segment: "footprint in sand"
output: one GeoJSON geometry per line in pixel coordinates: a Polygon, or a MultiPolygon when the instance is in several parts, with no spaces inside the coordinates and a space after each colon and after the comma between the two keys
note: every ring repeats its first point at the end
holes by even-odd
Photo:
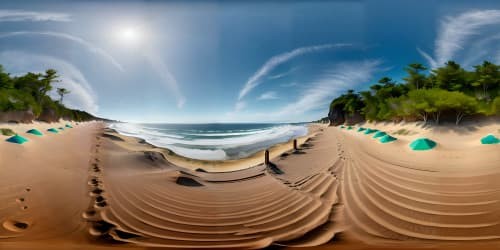
{"type": "Polygon", "coordinates": [[[83,218],[87,220],[91,219],[98,213],[94,210],[92,209],[88,209],[90,210],[85,211],[82,215],[83,218]]]}
{"type": "Polygon", "coordinates": [[[91,228],[89,229],[89,233],[94,236],[101,236],[107,233],[113,228],[116,226],[105,221],[97,221],[93,223],[91,228]]]}
{"type": "Polygon", "coordinates": [[[96,196],[95,199],[95,205],[98,207],[103,208],[101,207],[106,207],[107,205],[107,201],[106,203],[105,198],[99,195],[100,196],[96,196]]]}
{"type": "Polygon", "coordinates": [[[100,172],[100,168],[99,168],[98,164],[94,164],[96,163],[92,164],[94,172],[97,172],[95,173],[100,172]]]}
{"type": "Polygon", "coordinates": [[[91,195],[99,195],[103,192],[104,192],[103,190],[99,188],[96,188],[91,191],[91,195]]]}
{"type": "Polygon", "coordinates": [[[16,220],[7,220],[3,222],[2,226],[7,230],[14,232],[21,232],[26,230],[29,228],[29,224],[25,222],[16,220]]]}
{"type": "Polygon", "coordinates": [[[16,201],[17,203],[21,203],[25,201],[25,199],[21,197],[19,198],[17,198],[16,201]]]}
{"type": "Polygon", "coordinates": [[[98,178],[95,177],[91,179],[88,183],[89,185],[97,187],[99,185],[99,181],[98,178]]]}
{"type": "Polygon", "coordinates": [[[26,188],[25,190],[26,192],[30,192],[32,190],[30,188],[26,188]]]}

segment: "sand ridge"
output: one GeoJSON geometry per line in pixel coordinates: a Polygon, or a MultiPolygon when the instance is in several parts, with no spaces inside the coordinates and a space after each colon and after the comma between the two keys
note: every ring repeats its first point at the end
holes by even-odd
{"type": "Polygon", "coordinates": [[[116,240],[133,243],[142,246],[197,248],[209,247],[226,248],[262,248],[274,243],[285,245],[314,245],[326,242],[333,237],[334,233],[327,233],[306,242],[292,242],[327,222],[330,216],[332,207],[337,201],[334,187],[336,179],[329,174],[322,174],[296,185],[290,185],[275,176],[262,164],[250,168],[222,173],[213,173],[206,171],[197,171],[181,168],[169,162],[162,156],[151,157],[151,153],[146,145],[142,151],[129,151],[107,136],[100,139],[100,148],[107,153],[99,155],[97,164],[99,171],[92,175],[89,185],[102,191],[99,196],[107,204],[103,206],[96,205],[83,216],[94,223],[89,232],[94,235],[109,236],[116,240]]]}
{"type": "Polygon", "coordinates": [[[0,185],[0,247],[8,249],[29,249],[49,246],[91,249],[167,247],[180,248],[261,248],[272,245],[298,247],[352,249],[493,249],[500,244],[500,194],[499,145],[479,145],[478,140],[482,134],[494,133],[500,129],[496,123],[474,126],[474,130],[451,132],[436,131],[417,125],[363,124],[395,135],[399,140],[383,145],[369,135],[333,127],[321,128],[300,141],[299,151],[290,150],[291,144],[279,146],[272,156],[272,167],[258,164],[243,169],[241,161],[222,166],[223,171],[212,172],[216,165],[187,162],[167,154],[162,150],[104,129],[102,123],[86,123],[60,134],[28,138],[33,140],[23,146],[5,143],[0,144],[2,154],[0,172],[4,181],[0,185]],[[413,139],[422,136],[429,137],[439,143],[435,150],[424,152],[412,152],[407,146],[413,139]],[[403,128],[409,133],[397,134],[403,128]]]}

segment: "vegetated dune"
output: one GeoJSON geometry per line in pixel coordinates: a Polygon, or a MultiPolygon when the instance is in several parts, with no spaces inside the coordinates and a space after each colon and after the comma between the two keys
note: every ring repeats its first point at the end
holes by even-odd
{"type": "MultiPolygon", "coordinates": [[[[446,134],[419,127],[412,128],[413,135],[402,137],[393,143],[383,144],[363,133],[340,131],[336,139],[345,151],[345,161],[342,186],[342,196],[349,224],[358,238],[373,242],[373,238],[404,240],[410,244],[411,240],[473,241],[500,239],[500,168],[499,145],[486,146],[479,143],[480,134],[498,130],[498,125],[492,124],[467,135],[459,135],[450,131],[446,134]],[[429,136],[440,143],[434,150],[423,152],[411,151],[408,146],[411,140],[420,136],[429,136]]],[[[394,130],[394,126],[378,125],[378,129],[394,130]]]]}

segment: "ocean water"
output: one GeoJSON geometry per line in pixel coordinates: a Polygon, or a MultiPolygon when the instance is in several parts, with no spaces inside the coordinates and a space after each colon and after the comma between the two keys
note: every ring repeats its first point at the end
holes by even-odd
{"type": "Polygon", "coordinates": [[[153,145],[169,149],[180,155],[194,159],[207,160],[217,160],[238,159],[246,157],[276,144],[285,142],[298,137],[306,135],[308,131],[307,125],[303,123],[299,124],[230,124],[226,123],[206,124],[147,124],[125,123],[113,123],[108,126],[121,134],[141,138],[153,145]]]}

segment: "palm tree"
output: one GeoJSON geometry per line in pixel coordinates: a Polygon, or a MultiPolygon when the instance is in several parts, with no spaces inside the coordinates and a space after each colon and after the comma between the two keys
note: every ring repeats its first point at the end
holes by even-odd
{"type": "Polygon", "coordinates": [[[64,95],[69,94],[70,92],[70,91],[64,88],[57,88],[57,92],[60,96],[60,102],[62,105],[64,95]]]}

